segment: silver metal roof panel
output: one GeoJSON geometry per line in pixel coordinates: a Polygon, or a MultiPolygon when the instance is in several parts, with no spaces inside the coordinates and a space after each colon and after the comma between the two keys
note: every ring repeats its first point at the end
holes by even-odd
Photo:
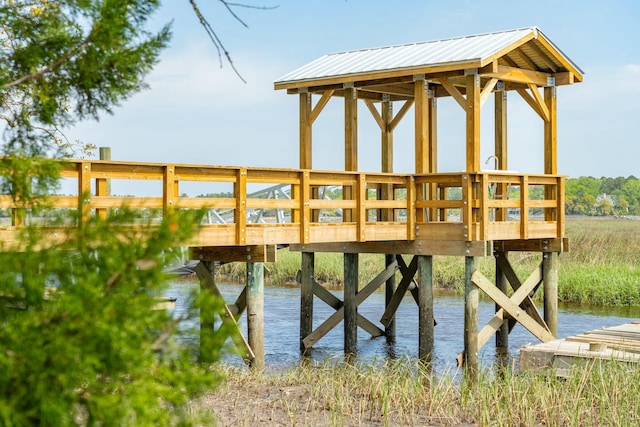
{"type": "MultiPolygon", "coordinates": [[[[281,77],[275,81],[275,85],[297,82],[319,80],[337,77],[407,69],[482,61],[517,42],[532,32],[536,38],[539,32],[538,27],[529,27],[520,29],[425,42],[342,52],[325,55],[281,77]]],[[[559,49],[559,53],[564,56],[559,49]]],[[[565,57],[572,65],[570,60],[565,57]]]]}

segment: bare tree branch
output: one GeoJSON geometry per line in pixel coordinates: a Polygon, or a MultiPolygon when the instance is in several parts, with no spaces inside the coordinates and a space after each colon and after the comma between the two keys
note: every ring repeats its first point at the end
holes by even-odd
{"type": "MultiPolygon", "coordinates": [[[[195,0],[189,0],[193,10],[207,34],[216,48],[221,68],[223,65],[222,55],[223,55],[238,77],[246,84],[246,81],[239,72],[234,63],[229,52],[224,45],[221,40],[208,21],[201,12],[195,0]]],[[[279,6],[256,6],[240,3],[236,3],[225,0],[219,0],[233,17],[242,25],[246,28],[250,28],[248,26],[233,9],[235,7],[239,7],[251,9],[266,10],[276,9],[279,6]]]]}

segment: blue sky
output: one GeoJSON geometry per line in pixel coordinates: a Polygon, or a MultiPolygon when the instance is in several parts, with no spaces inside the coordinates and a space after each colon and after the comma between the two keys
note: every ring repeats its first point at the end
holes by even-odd
{"type": "MultiPolygon", "coordinates": [[[[273,89],[273,80],[326,53],[536,26],[585,72],[583,83],[558,88],[558,120],[559,172],[571,176],[640,176],[640,30],[640,1],[583,1],[453,0],[444,1],[322,0],[245,0],[246,4],[279,6],[272,10],[237,9],[249,28],[241,27],[216,0],[200,0],[202,10],[225,43],[246,83],[237,78],[228,63],[221,68],[215,51],[190,8],[188,0],[166,0],[155,22],[161,23],[173,20],[173,41],[147,80],[152,88],[136,95],[116,109],[113,116],[103,115],[98,122],[84,122],[67,131],[69,138],[111,147],[113,159],[139,161],[297,168],[298,164],[298,98],[273,89]]],[[[509,93],[509,168],[529,173],[542,172],[542,122],[516,93],[509,93]]],[[[343,169],[343,104],[339,98],[331,101],[314,126],[314,167],[318,169],[343,169]]],[[[464,167],[464,115],[452,99],[439,99],[439,167],[441,171],[461,171],[464,167]]],[[[380,171],[379,130],[363,104],[359,114],[360,170],[380,171]]],[[[413,172],[413,147],[411,113],[398,128],[395,138],[395,172],[413,172]]],[[[482,159],[493,154],[492,100],[487,102],[482,111],[482,159]]]]}

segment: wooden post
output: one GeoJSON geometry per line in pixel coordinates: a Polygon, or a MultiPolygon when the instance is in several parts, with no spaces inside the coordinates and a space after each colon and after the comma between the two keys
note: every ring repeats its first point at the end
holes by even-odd
{"type": "Polygon", "coordinates": [[[251,367],[260,371],[264,370],[265,366],[264,335],[264,263],[246,263],[247,283],[247,291],[246,295],[247,311],[248,341],[255,357],[251,363],[251,367]]]}
{"type": "MultiPolygon", "coordinates": [[[[389,307],[396,289],[396,278],[394,273],[385,283],[385,310],[389,307]]],[[[395,342],[396,334],[396,330],[395,311],[393,315],[385,328],[385,333],[387,338],[387,342],[391,343],[395,342]]],[[[385,268],[387,268],[392,264],[396,262],[396,255],[392,254],[385,254],[385,268]]]]}
{"type": "Polygon", "coordinates": [[[432,266],[433,256],[428,256],[416,255],[418,268],[418,281],[419,285],[418,292],[419,341],[419,346],[418,355],[420,360],[424,362],[430,362],[434,344],[434,324],[433,301],[433,264],[432,266]]]}
{"type": "Polygon", "coordinates": [[[356,295],[358,291],[358,279],[359,273],[358,269],[359,253],[345,253],[344,256],[344,350],[345,354],[354,354],[357,350],[357,308],[356,295]]]}
{"type": "MultiPolygon", "coordinates": [[[[544,87],[544,98],[545,104],[549,112],[549,120],[544,122],[544,174],[557,175],[557,116],[556,93],[556,86],[544,87]]],[[[545,221],[558,221],[563,218],[560,213],[554,209],[545,208],[545,221]]],[[[553,200],[558,198],[558,189],[554,186],[545,186],[545,200],[553,200]]],[[[558,224],[558,226],[561,230],[563,224],[558,224]]]]}
{"type": "MultiPolygon", "coordinates": [[[[111,196],[111,180],[104,178],[96,178],[96,196],[111,196]]],[[[111,161],[111,147],[99,147],[99,156],[100,160],[104,160],[111,161]]],[[[107,209],[96,209],[96,213],[100,218],[105,219],[107,218],[107,209]]]]}
{"type": "Polygon", "coordinates": [[[479,290],[472,282],[471,278],[475,270],[475,266],[476,262],[475,257],[465,256],[465,307],[464,326],[465,330],[464,337],[464,366],[471,379],[476,379],[478,370],[478,317],[479,295],[479,290]]]}
{"type": "Polygon", "coordinates": [[[310,119],[312,108],[312,95],[305,89],[300,89],[300,121],[299,126],[300,140],[299,151],[300,169],[312,169],[312,123],[310,119]]]}
{"type": "MultiPolygon", "coordinates": [[[[415,117],[414,121],[415,131],[415,174],[427,173],[429,169],[429,116],[428,85],[424,78],[424,75],[414,76],[414,109],[415,117]]],[[[424,209],[416,210],[416,222],[426,222],[426,213],[424,209]]],[[[426,191],[424,183],[416,191],[416,200],[424,200],[426,191]]]]}
{"type": "Polygon", "coordinates": [[[480,108],[481,104],[480,99],[480,77],[475,70],[466,70],[465,73],[473,71],[466,75],[466,99],[467,103],[466,120],[466,172],[480,172],[480,108]]]}
{"type": "MultiPolygon", "coordinates": [[[[508,170],[508,155],[507,132],[507,92],[503,90],[495,91],[495,155],[498,160],[497,169],[504,170],[508,170]]],[[[499,194],[501,198],[506,200],[508,197],[508,190],[509,186],[505,183],[499,183],[495,193],[499,194]]],[[[507,210],[504,208],[496,208],[495,221],[506,221],[507,217],[507,210]]],[[[502,84],[499,88],[503,88],[502,84]]]]}
{"type": "MultiPolygon", "coordinates": [[[[496,281],[496,285],[501,292],[507,296],[509,284],[507,279],[498,261],[498,257],[502,257],[508,261],[508,252],[496,252],[495,256],[496,262],[495,267],[496,281]]],[[[496,337],[496,349],[508,349],[509,323],[506,319],[500,328],[496,332],[495,339],[496,337]]],[[[502,307],[496,303],[495,306],[495,311],[498,312],[502,307]]]]}
{"type": "MultiPolygon", "coordinates": [[[[345,134],[345,171],[358,171],[358,128],[357,99],[357,89],[351,85],[345,84],[344,91],[345,112],[344,116],[345,134]]],[[[354,212],[350,209],[343,210],[343,222],[350,222],[354,220],[354,212]]],[[[343,199],[348,200],[353,199],[354,189],[351,187],[343,187],[343,199]]]]}
{"type": "Polygon", "coordinates": [[[300,321],[300,350],[304,352],[305,348],[303,341],[313,330],[313,305],[314,295],[313,290],[315,257],[315,253],[311,252],[302,252],[301,271],[301,298],[300,321]]]}
{"type": "MultiPolygon", "coordinates": [[[[428,121],[428,173],[438,173],[438,162],[437,131],[437,99],[435,96],[435,91],[431,89],[428,89],[428,108],[429,112],[428,121]]],[[[438,196],[437,192],[438,188],[436,182],[429,185],[428,196],[429,200],[437,200],[438,196]]],[[[438,221],[437,214],[437,209],[433,208],[428,211],[428,221],[438,221]]]]}
{"type": "Polygon", "coordinates": [[[555,337],[557,337],[557,328],[558,324],[557,320],[558,304],[558,253],[554,252],[545,252],[543,255],[543,275],[544,297],[544,319],[551,333],[555,337]]]}
{"type": "MultiPolygon", "coordinates": [[[[204,363],[213,363],[216,358],[211,350],[215,348],[216,344],[215,321],[215,312],[208,307],[205,308],[201,307],[200,312],[200,339],[199,344],[200,348],[199,355],[199,362],[204,363]]],[[[200,261],[206,268],[210,277],[211,282],[214,283],[215,279],[215,267],[213,262],[207,261],[200,261]]],[[[200,283],[200,293],[212,293],[213,291],[206,286],[207,281],[201,280],[200,283]]]]}

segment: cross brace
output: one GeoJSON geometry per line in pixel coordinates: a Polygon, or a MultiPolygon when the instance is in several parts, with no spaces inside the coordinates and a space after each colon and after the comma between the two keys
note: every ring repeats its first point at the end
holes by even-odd
{"type": "MultiPolygon", "coordinates": [[[[313,293],[330,306],[337,311],[329,317],[319,326],[302,340],[303,344],[305,348],[310,348],[344,319],[344,303],[313,280],[313,293]]],[[[399,267],[397,262],[391,264],[382,272],[373,279],[361,290],[356,295],[356,306],[360,305],[388,279],[395,274],[399,267]]],[[[374,336],[380,336],[385,333],[374,324],[359,314],[357,319],[358,325],[374,336]]]]}
{"type": "MultiPolygon", "coordinates": [[[[546,342],[556,339],[537,310],[530,296],[534,294],[542,282],[542,268],[541,264],[531,273],[524,283],[520,281],[506,257],[499,253],[496,256],[496,260],[514,291],[513,295],[509,297],[477,270],[471,275],[471,282],[501,307],[487,324],[482,328],[477,337],[479,350],[502,325],[505,320],[509,320],[509,333],[517,322],[521,324],[542,342],[546,342]]],[[[457,356],[458,365],[462,366],[463,352],[457,356]]]]}
{"type": "MultiPolygon", "coordinates": [[[[237,350],[247,364],[251,364],[255,358],[254,354],[246,339],[239,328],[237,321],[246,307],[246,286],[235,303],[231,305],[227,305],[215,283],[212,274],[203,262],[197,264],[194,270],[201,282],[203,289],[208,291],[221,300],[223,304],[217,313],[223,323],[228,328],[221,328],[215,331],[214,334],[220,334],[222,339],[225,340],[230,337],[234,343],[237,350]]],[[[206,325],[204,324],[200,327],[213,327],[213,325],[206,325]]]]}

